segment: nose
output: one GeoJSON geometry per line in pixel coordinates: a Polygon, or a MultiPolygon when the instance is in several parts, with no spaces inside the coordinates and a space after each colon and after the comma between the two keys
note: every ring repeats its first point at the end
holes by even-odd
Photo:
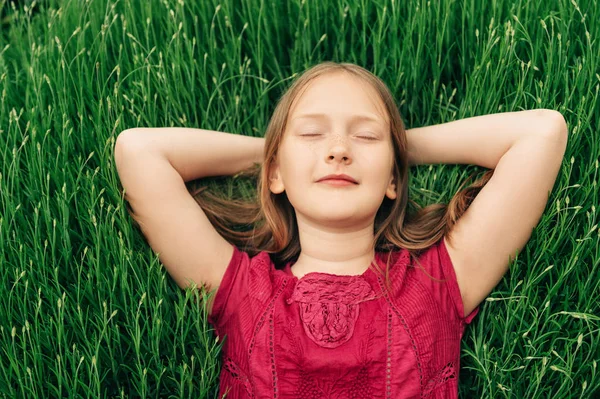
{"type": "Polygon", "coordinates": [[[332,142],[327,154],[327,161],[335,161],[342,162],[347,164],[351,162],[348,146],[345,140],[340,134],[332,136],[332,142]]]}

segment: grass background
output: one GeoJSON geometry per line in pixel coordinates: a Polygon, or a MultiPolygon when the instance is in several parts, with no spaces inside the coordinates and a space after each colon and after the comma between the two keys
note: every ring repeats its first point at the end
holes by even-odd
{"type": "MultiPolygon", "coordinates": [[[[357,62],[382,78],[394,93],[408,128],[482,114],[534,108],[557,108],[565,117],[571,130],[566,157],[542,220],[506,276],[491,294],[463,339],[460,397],[589,398],[600,393],[600,292],[600,258],[598,220],[599,107],[599,3],[595,0],[518,1],[424,0],[227,1],[153,0],[139,1],[75,0],[8,3],[1,0],[2,17],[0,52],[0,397],[216,397],[221,347],[206,320],[198,293],[180,290],[132,225],[119,192],[113,153],[115,138],[123,129],[139,126],[188,126],[262,137],[276,101],[296,73],[323,60],[357,62]]],[[[421,205],[448,201],[475,165],[423,165],[412,168],[411,196],[421,205]]],[[[227,194],[247,195],[251,185],[229,179],[219,188],[227,194]]]]}

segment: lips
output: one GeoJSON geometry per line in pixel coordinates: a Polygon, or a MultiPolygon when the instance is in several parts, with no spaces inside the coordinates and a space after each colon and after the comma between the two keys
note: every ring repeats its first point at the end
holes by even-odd
{"type": "Polygon", "coordinates": [[[350,182],[355,184],[359,184],[358,183],[355,179],[348,175],[344,174],[331,174],[333,175],[329,175],[325,176],[318,180],[318,182],[324,181],[327,180],[342,180],[350,182]]]}

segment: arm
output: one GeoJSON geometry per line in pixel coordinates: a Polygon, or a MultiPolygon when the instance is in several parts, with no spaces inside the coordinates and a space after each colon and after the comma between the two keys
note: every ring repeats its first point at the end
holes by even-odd
{"type": "Polygon", "coordinates": [[[559,112],[547,110],[535,110],[475,117],[440,125],[412,130],[408,151],[420,155],[419,161],[426,163],[472,163],[494,169],[494,173],[448,234],[449,239],[443,238],[454,267],[464,306],[463,317],[468,315],[491,291],[501,279],[518,252],[525,246],[544,211],[562,163],[566,149],[568,133],[566,122],[559,112]]]}
{"type": "Polygon", "coordinates": [[[233,175],[251,166],[255,163],[262,163],[265,139],[202,129],[176,128],[135,128],[122,131],[117,140],[129,148],[133,148],[164,157],[186,182],[203,177],[233,175]]]}
{"type": "Polygon", "coordinates": [[[431,126],[410,129],[406,131],[408,143],[409,159],[409,165],[432,164],[471,164],[480,166],[490,169],[494,169],[502,157],[515,142],[521,138],[539,132],[554,130],[557,123],[565,123],[562,115],[557,111],[542,109],[531,110],[493,114],[473,117],[431,126]]]}
{"type": "MultiPolygon", "coordinates": [[[[262,163],[264,139],[197,129],[175,128],[139,128],[124,131],[119,135],[114,148],[115,163],[124,190],[125,200],[129,202],[133,211],[132,216],[138,223],[149,244],[178,285],[183,289],[192,282],[198,285],[206,284],[210,290],[218,288],[235,249],[215,229],[204,212],[187,190],[184,180],[191,180],[205,176],[215,176],[235,174],[257,162],[262,163]]],[[[213,295],[207,304],[209,313],[212,314],[213,295]]]]}

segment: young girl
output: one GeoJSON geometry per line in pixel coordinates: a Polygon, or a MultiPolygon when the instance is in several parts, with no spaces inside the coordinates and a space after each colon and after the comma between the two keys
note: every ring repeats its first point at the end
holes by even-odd
{"type": "Polygon", "coordinates": [[[220,377],[220,398],[457,398],[461,336],[478,311],[478,305],[499,281],[538,223],[556,178],[566,146],[566,126],[562,115],[552,110],[534,110],[475,117],[429,127],[406,130],[392,96],[383,82],[366,70],[353,64],[325,62],[304,72],[279,101],[263,139],[196,129],[130,129],[120,135],[115,150],[117,166],[132,216],[178,285],[184,288],[191,284],[206,285],[214,294],[208,302],[209,319],[222,343],[223,366],[220,377]],[[449,205],[437,204],[408,214],[409,165],[439,163],[476,164],[490,169],[481,180],[454,196],[449,205]],[[191,195],[184,183],[201,177],[237,174],[243,170],[258,178],[256,202],[226,201],[202,190],[191,195]]]}

